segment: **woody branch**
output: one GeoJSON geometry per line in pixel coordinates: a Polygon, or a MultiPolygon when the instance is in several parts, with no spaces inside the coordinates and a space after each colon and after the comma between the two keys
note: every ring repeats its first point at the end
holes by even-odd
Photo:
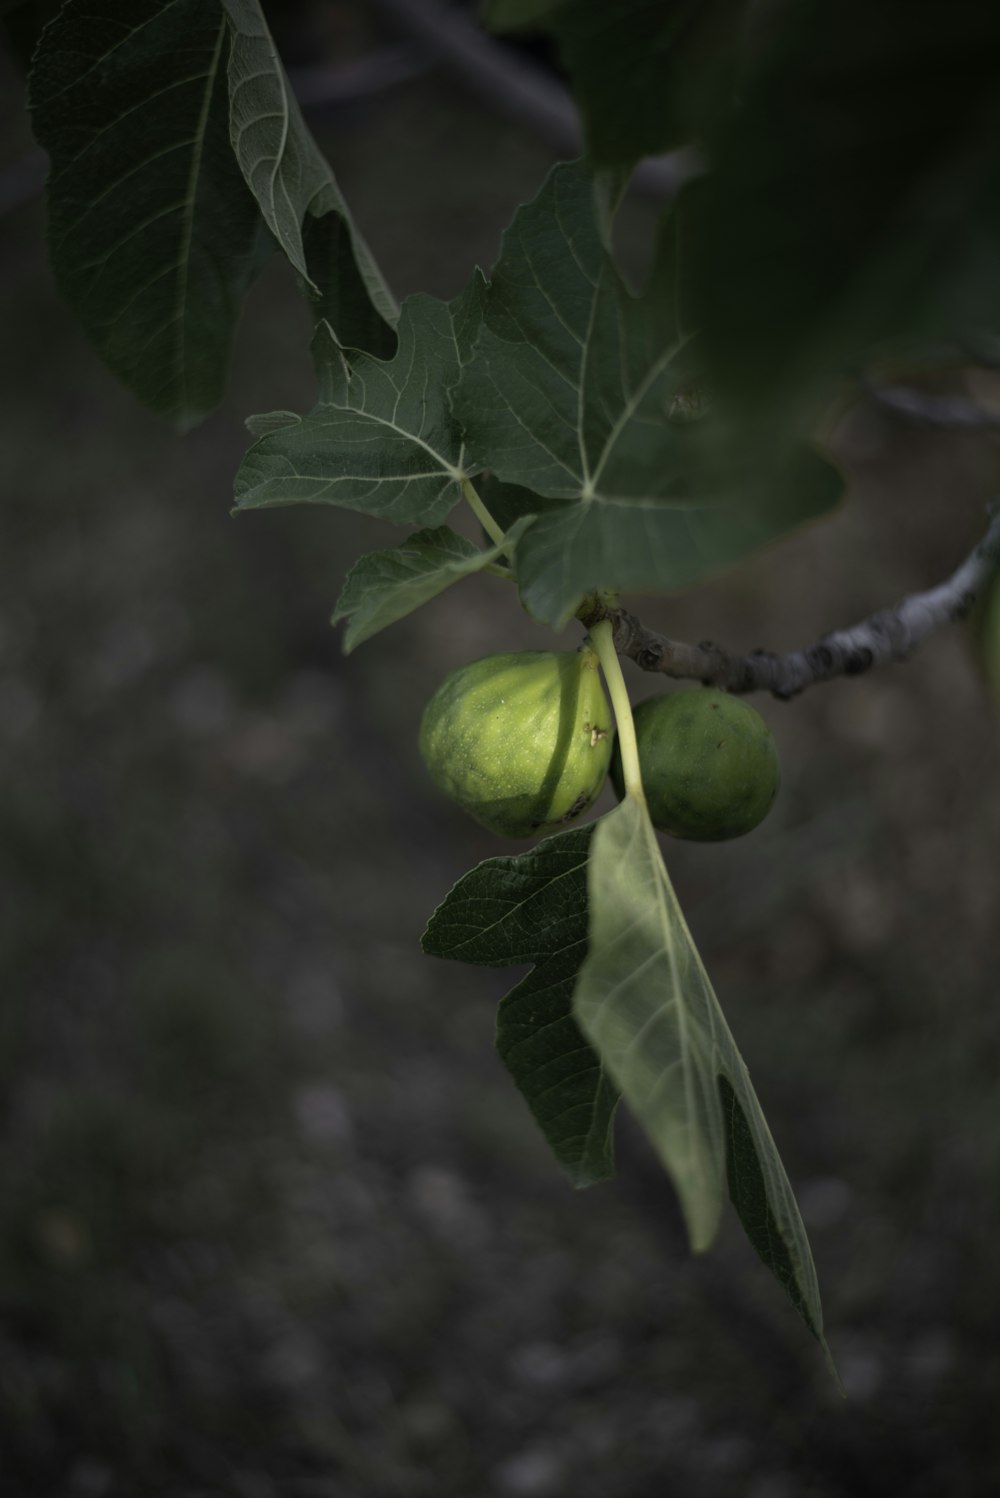
{"type": "Polygon", "coordinates": [[[816,684],[844,675],[858,675],[884,663],[906,660],[926,638],[941,627],[965,616],[1000,567],[1000,506],[996,506],[984,536],[951,576],[931,590],[908,596],[892,608],[885,609],[848,628],[833,631],[806,648],[780,654],[759,650],[736,656],[710,640],[696,645],[675,641],[647,628],[629,610],[595,604],[581,616],[588,628],[603,617],[611,620],[616,650],[647,671],[658,672],[674,678],[696,680],[738,695],[763,690],[785,700],[816,684]]]}

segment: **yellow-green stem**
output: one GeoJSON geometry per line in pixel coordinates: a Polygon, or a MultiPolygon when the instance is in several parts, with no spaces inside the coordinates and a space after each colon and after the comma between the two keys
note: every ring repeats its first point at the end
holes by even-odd
{"type": "Polygon", "coordinates": [[[589,629],[590,638],[598,655],[607,686],[616,722],[624,782],[626,794],[644,800],[634,722],[626,685],[619,658],[614,645],[612,625],[606,618],[589,629]]]}
{"type": "Polygon", "coordinates": [[[471,481],[464,477],[461,481],[461,487],[465,498],[485,531],[496,544],[501,544],[504,538],[504,533],[481,499],[471,481]]]}

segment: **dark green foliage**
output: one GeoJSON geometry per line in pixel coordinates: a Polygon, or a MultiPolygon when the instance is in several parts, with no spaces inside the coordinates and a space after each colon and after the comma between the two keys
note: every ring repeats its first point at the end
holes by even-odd
{"type": "Polygon", "coordinates": [[[743,1126],[740,1143],[745,1170],[735,1202],[740,1216],[748,1215],[760,1250],[760,1221],[765,1219],[780,1246],[764,1257],[823,1346],[822,1306],[809,1241],[793,1191],[747,1071],[679,905],[644,804],[629,796],[598,823],[591,846],[588,880],[589,949],[574,992],[574,1010],[579,1023],[648,1136],[677,1190],[693,1250],[702,1252],[713,1243],[722,1211],[733,1129],[717,1085],[725,1077],[737,1099],[743,1126]]]}
{"type": "Polygon", "coordinates": [[[946,9],[899,0],[808,0],[781,8],[756,37],[736,105],[711,136],[711,160],[690,251],[696,279],[699,318],[713,375],[746,418],[787,430],[802,426],[837,383],[888,347],[910,348],[922,335],[947,342],[999,324],[1000,315],[1000,6],[962,0],[946,9]]]}
{"type": "Polygon", "coordinates": [[[766,1183],[748,1120],[734,1089],[725,1076],[719,1075],[717,1082],[725,1124],[726,1171],[730,1196],[749,1240],[766,1266],[770,1269],[806,1322],[810,1322],[809,1309],[803,1298],[791,1254],[768,1200],[766,1183]]]}
{"type": "Polygon", "coordinates": [[[524,522],[515,522],[515,534],[506,536],[504,546],[495,545],[483,552],[446,526],[419,532],[394,549],[371,552],[360,558],[348,574],[331,620],[334,624],[349,619],[344,635],[345,654],[389,624],[396,622],[464,577],[470,576],[497,561],[503,555],[511,554],[524,522]]]}
{"type": "Polygon", "coordinates": [[[248,453],[236,477],[235,496],[240,509],[314,502],[353,509],[397,523],[439,526],[460,499],[462,434],[450,408],[449,393],[469,356],[478,323],[480,283],[476,278],[463,295],[449,304],[419,293],[408,299],[399,320],[399,350],[387,361],[342,346],[327,323],[321,323],[312,346],[320,380],[320,401],[304,418],[281,416],[248,453]]]}
{"type": "Polygon", "coordinates": [[[609,5],[605,0],[536,0],[494,0],[487,13],[488,22],[499,30],[537,28],[553,32],[561,61],[567,70],[582,113],[589,157],[599,167],[631,168],[640,158],[689,142],[727,101],[736,83],[743,19],[747,7],[743,0],[631,0],[609,5]]]}
{"type": "Polygon", "coordinates": [[[262,261],[261,222],[229,145],[228,32],[221,6],[213,0],[97,0],[94,5],[67,4],[46,31],[31,78],[34,131],[53,161],[47,194],[51,259],[60,287],[104,360],[141,400],[185,429],[202,418],[221,397],[233,335],[244,297],[262,261]]]}
{"type": "Polygon", "coordinates": [[[394,325],[373,302],[358,266],[352,227],[343,213],[331,209],[320,217],[308,214],[303,224],[303,250],[309,269],[309,278],[305,284],[306,294],[313,305],[316,321],[325,320],[345,347],[367,351],[380,358],[390,359],[398,346],[394,325]]]}
{"type": "Polygon", "coordinates": [[[551,836],[526,854],[487,860],[462,878],[434,913],[422,940],[428,954],[491,967],[533,963],[532,972],[501,1001],[497,1025],[497,1048],[564,1170],[576,1186],[587,1186],[613,1175],[612,1122],[618,1095],[596,1055],[582,1037],[572,1013],[572,992],[587,949],[587,862],[592,826],[551,836]]]}
{"type": "Polygon", "coordinates": [[[330,167],[305,124],[258,0],[221,0],[233,36],[228,68],[231,143],[240,167],[268,227],[318,304],[318,315],[327,318],[341,343],[387,357],[395,347],[391,331],[399,311],[375,260],[355,224],[330,167]]]}
{"type": "Polygon", "coordinates": [[[557,166],[533,202],[520,210],[504,238],[502,253],[485,297],[482,330],[452,401],[471,459],[505,483],[538,493],[546,502],[518,550],[518,579],[524,604],[538,619],[561,626],[591,588],[672,588],[691,583],[832,506],[839,494],[839,480],[829,467],[807,452],[734,475],[714,455],[719,438],[710,421],[687,419],[688,405],[702,368],[697,343],[682,324],[666,273],[645,298],[631,296],[601,242],[591,178],[581,165],[557,166]]]}

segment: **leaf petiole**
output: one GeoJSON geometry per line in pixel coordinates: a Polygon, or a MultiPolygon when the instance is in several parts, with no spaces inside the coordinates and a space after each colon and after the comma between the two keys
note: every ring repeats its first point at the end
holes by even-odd
{"type": "Polygon", "coordinates": [[[504,532],[483,502],[471,481],[463,477],[461,481],[462,492],[470,507],[491,540],[498,545],[502,544],[504,537],[504,532]]]}
{"type": "Polygon", "coordinates": [[[590,638],[598,655],[607,686],[615,716],[626,794],[635,798],[644,805],[645,799],[642,784],[634,722],[627,689],[618,655],[614,645],[612,626],[609,620],[603,619],[589,630],[590,638]]]}

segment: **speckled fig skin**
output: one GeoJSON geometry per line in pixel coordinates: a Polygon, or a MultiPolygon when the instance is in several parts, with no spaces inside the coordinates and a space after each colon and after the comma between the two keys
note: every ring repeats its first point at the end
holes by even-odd
{"type": "Polygon", "coordinates": [[[424,711],[418,744],[435,784],[483,826],[505,837],[522,838],[552,832],[574,819],[594,801],[604,784],[610,761],[613,738],[612,717],[600,677],[597,656],[590,648],[574,652],[525,652],[490,656],[455,670],[443,682],[424,711]]]}
{"type": "MultiPolygon", "coordinates": [[[[766,816],[778,791],[780,772],[775,744],[765,721],[755,709],[740,699],[714,689],[697,688],[670,692],[642,701],[634,710],[640,768],[650,816],[655,826],[677,838],[702,841],[719,841],[741,836],[753,830],[766,816]]],[[[610,770],[619,797],[624,793],[621,761],[616,751],[610,770]]]]}

